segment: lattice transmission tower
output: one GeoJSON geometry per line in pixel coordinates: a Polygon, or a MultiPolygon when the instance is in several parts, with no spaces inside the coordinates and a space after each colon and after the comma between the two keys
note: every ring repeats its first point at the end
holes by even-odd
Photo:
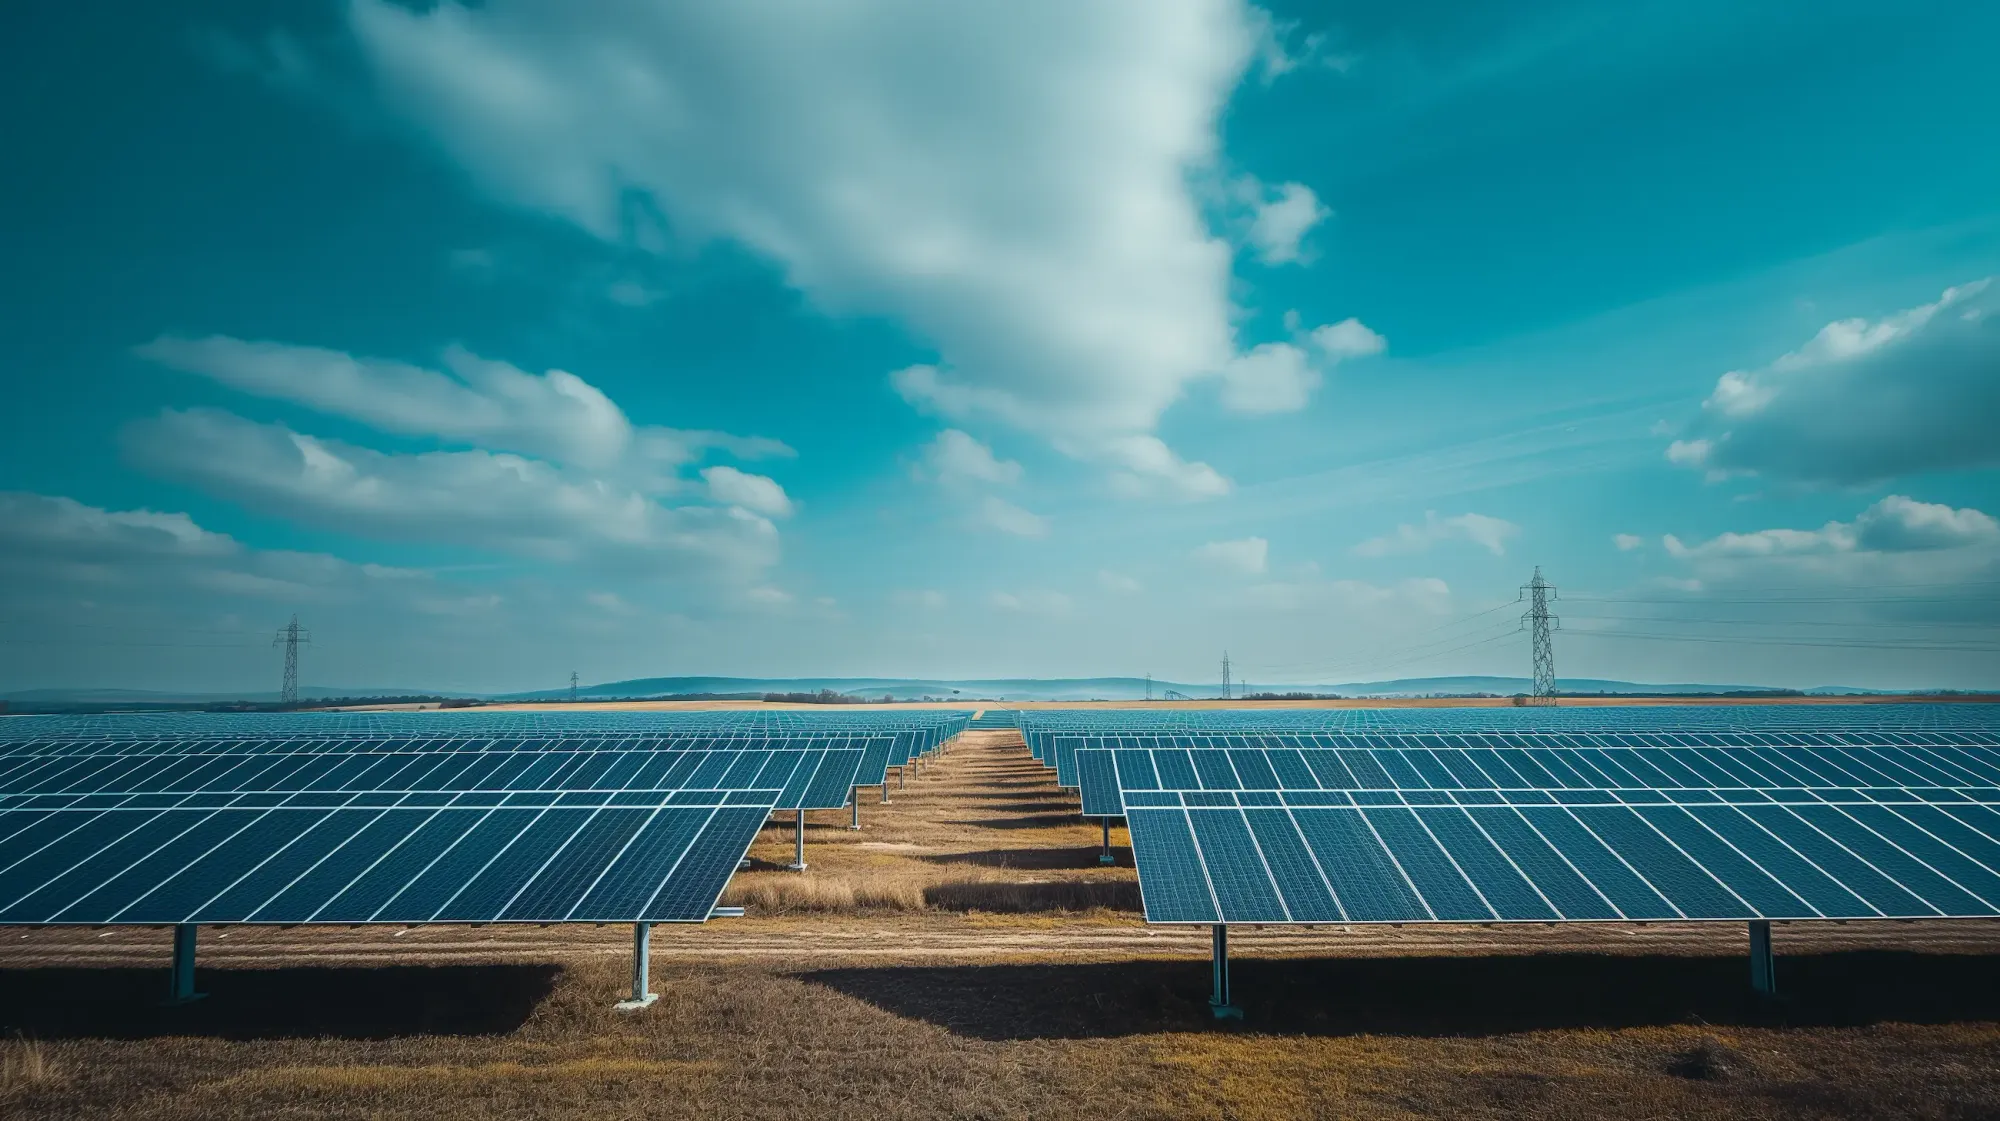
{"type": "Polygon", "coordinates": [[[278,631],[274,639],[273,646],[283,646],[285,651],[283,678],[280,700],[281,704],[293,705],[298,703],[298,646],[311,642],[310,633],[302,628],[295,613],[287,625],[278,631]]]}
{"type": "Polygon", "coordinates": [[[1153,699],[1153,683],[1151,673],[1145,675],[1145,698],[1148,702],[1153,699]]]}
{"type": "Polygon", "coordinates": [[[579,675],[577,671],[573,671],[570,675],[568,700],[574,704],[578,699],[579,679],[579,675]]]}
{"type": "Polygon", "coordinates": [[[1522,618],[1523,623],[1531,632],[1533,672],[1533,685],[1530,703],[1538,705],[1554,705],[1556,701],[1556,688],[1552,638],[1552,632],[1560,628],[1560,619],[1549,612],[1549,601],[1557,597],[1557,589],[1545,579],[1537,565],[1529,583],[1521,587],[1521,596],[1525,597],[1529,605],[1522,618]]]}
{"type": "Polygon", "coordinates": [[[1221,687],[1222,699],[1232,699],[1231,664],[1229,654],[1225,649],[1222,659],[1221,668],[1221,687]]]}

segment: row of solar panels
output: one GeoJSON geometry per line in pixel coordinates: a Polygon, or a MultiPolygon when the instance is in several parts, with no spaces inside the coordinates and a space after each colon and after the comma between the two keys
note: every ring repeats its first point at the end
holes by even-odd
{"type": "Polygon", "coordinates": [[[929,731],[898,736],[615,736],[562,738],[343,738],[37,740],[0,754],[0,924],[82,923],[667,922],[704,921],[761,826],[775,810],[831,809],[851,804],[858,785],[881,785],[899,743],[905,759],[936,746],[929,731]]]}
{"type": "Polygon", "coordinates": [[[2000,914],[2000,750],[1879,746],[1489,752],[1381,751],[1084,750],[1076,756],[1086,813],[1126,817],[1148,921],[1171,923],[1336,923],[1466,921],[1982,917],[2000,914]]]}
{"type": "Polygon", "coordinates": [[[1859,730],[1882,728],[2000,730],[2000,706],[1965,703],[1896,703],[1892,704],[1798,704],[1516,707],[1301,709],[1250,707],[1235,709],[1158,709],[1022,710],[1018,718],[1024,734],[1042,732],[1105,734],[1387,732],[1568,732],[1781,730],[1796,727],[1859,730]]]}
{"type": "MultiPolygon", "coordinates": [[[[1057,735],[1040,737],[1039,760],[1056,770],[1058,785],[1071,789],[1079,784],[1076,762],[1079,751],[1095,749],[1145,750],[1169,747],[1196,753],[1267,750],[1351,753],[1359,760],[1373,756],[1389,766],[1403,766],[1402,760],[1471,760],[1465,779],[1440,778],[1439,784],[1518,786],[1539,784],[1548,768],[1565,774],[1559,760],[1572,754],[1616,750],[1671,752],[1774,749],[1784,747],[1841,747],[1863,752],[1875,747],[1903,747],[1943,751],[2000,746],[2000,733],[1861,733],[1837,731],[1799,731],[1779,734],[1703,733],[1622,736],[1619,744],[1604,736],[1523,735],[1517,736],[1319,736],[1259,737],[1271,747],[1249,747],[1250,737],[1135,736],[1099,737],[1057,735]],[[1533,762],[1552,754],[1557,762],[1533,762]]],[[[1847,785],[1872,785],[1867,781],[1847,785]]]]}
{"type": "Polygon", "coordinates": [[[938,710],[844,710],[831,708],[804,712],[784,710],[487,712],[460,710],[419,712],[180,713],[41,715],[0,718],[0,739],[276,737],[302,735],[341,736],[531,736],[536,738],[643,734],[778,735],[815,734],[864,735],[912,732],[941,743],[965,728],[969,713],[938,710]]]}

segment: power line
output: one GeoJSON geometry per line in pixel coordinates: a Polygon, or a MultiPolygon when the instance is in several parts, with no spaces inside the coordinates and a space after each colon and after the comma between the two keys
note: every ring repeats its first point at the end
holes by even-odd
{"type": "Polygon", "coordinates": [[[1842,642],[1834,639],[1816,640],[1791,640],[1750,636],[1715,637],[1604,630],[1572,630],[1567,633],[1601,638],[1744,645],[1953,652],[1970,653],[2000,653],[2000,644],[1941,643],[1889,640],[1842,642]]]}

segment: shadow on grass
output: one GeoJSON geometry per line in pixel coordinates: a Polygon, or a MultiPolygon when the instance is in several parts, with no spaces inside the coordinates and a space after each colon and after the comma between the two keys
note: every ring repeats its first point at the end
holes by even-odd
{"type": "Polygon", "coordinates": [[[162,968],[48,968],[0,969],[0,1035],[17,1033],[36,1039],[89,1038],[132,1039],[171,1035],[245,1039],[320,1037],[378,1039],[415,1035],[493,1035],[515,1031],[555,986],[562,970],[554,965],[487,965],[209,969],[197,968],[197,990],[209,995],[188,1005],[164,1006],[169,970],[162,968]]]}
{"type": "MultiPolygon", "coordinates": [[[[1252,1031],[1308,1035],[1480,1036],[1543,1030],[1685,1024],[1797,1026],[1855,1026],[1889,1021],[1932,1024],[2000,1020],[2000,957],[1864,951],[1779,958],[1780,1002],[1761,1002],[1749,991],[1746,958],[1584,955],[1407,958],[1241,959],[1232,963],[1232,994],[1252,1031]]],[[[801,976],[904,1017],[934,1023],[963,1036],[992,1040],[1093,1038],[1208,1029],[1209,963],[1204,960],[1111,963],[831,969],[801,976]]]]}
{"type": "MultiPolygon", "coordinates": [[[[924,855],[919,858],[929,863],[948,865],[969,865],[1027,870],[1084,869],[1100,867],[1101,846],[1083,847],[1027,848],[992,849],[966,852],[924,855]]],[[[1126,867],[1132,866],[1130,848],[1119,846],[1112,849],[1116,865],[1126,867]]]]}
{"type": "Polygon", "coordinates": [[[1079,824],[1083,820],[1073,807],[1066,812],[974,820],[968,819],[951,821],[947,824],[977,828],[1007,830],[1053,828],[1079,824]]]}

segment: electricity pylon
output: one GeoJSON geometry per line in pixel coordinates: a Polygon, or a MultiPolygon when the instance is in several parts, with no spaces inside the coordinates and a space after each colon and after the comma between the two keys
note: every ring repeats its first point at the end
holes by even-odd
{"type": "Polygon", "coordinates": [[[283,646],[285,650],[283,680],[280,700],[281,704],[294,705],[298,703],[298,646],[303,643],[310,643],[310,633],[302,628],[295,613],[291,618],[289,624],[278,631],[272,646],[283,646]]]}
{"type": "Polygon", "coordinates": [[[1528,599],[1529,607],[1521,619],[1531,632],[1533,683],[1530,703],[1538,705],[1554,705],[1556,701],[1555,671],[1551,635],[1560,625],[1560,619],[1549,612],[1549,600],[1557,597],[1557,588],[1547,582],[1537,565],[1529,584],[1523,585],[1520,592],[1528,599]]]}

